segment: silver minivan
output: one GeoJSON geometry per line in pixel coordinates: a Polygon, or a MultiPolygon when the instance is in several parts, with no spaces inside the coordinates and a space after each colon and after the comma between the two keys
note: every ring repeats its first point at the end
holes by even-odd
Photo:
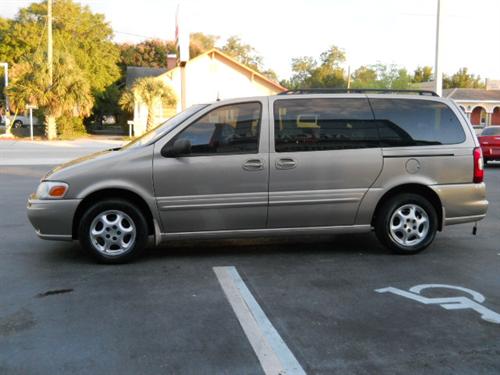
{"type": "Polygon", "coordinates": [[[45,176],[28,202],[28,216],[39,237],[52,240],[79,240],[84,248],[101,262],[110,263],[124,262],[139,254],[151,237],[156,244],[173,239],[215,238],[330,233],[349,233],[374,231],[382,244],[396,253],[413,254],[431,245],[437,231],[442,231],[448,225],[478,221],[484,218],[488,207],[483,179],[483,158],[474,130],[458,107],[451,101],[425,91],[377,93],[366,90],[343,93],[309,90],[297,90],[274,96],[226,100],[204,105],[195,105],[123,147],[93,154],[56,167],[45,176]]]}

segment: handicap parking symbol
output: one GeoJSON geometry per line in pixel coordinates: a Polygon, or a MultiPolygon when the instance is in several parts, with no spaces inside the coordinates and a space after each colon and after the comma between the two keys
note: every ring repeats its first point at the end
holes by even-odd
{"type": "Polygon", "coordinates": [[[407,291],[392,287],[378,289],[374,290],[379,293],[392,293],[425,304],[437,304],[448,310],[467,309],[471,309],[480,314],[482,319],[492,323],[500,324],[500,314],[493,311],[481,304],[485,301],[485,297],[480,293],[473,290],[458,286],[439,284],[422,284],[412,287],[407,291]],[[456,290],[464,292],[470,295],[473,299],[466,297],[446,297],[430,298],[422,296],[421,293],[425,289],[439,288],[456,290]]]}

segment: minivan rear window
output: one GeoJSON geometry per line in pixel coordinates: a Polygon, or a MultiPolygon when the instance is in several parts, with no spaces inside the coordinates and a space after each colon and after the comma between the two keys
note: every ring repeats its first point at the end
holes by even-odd
{"type": "Polygon", "coordinates": [[[481,136],[496,136],[500,135],[500,126],[496,126],[492,127],[488,127],[483,130],[481,134],[481,136]]]}
{"type": "Polygon", "coordinates": [[[458,144],[465,141],[465,133],[459,120],[452,110],[445,104],[440,102],[414,99],[370,99],[370,103],[379,127],[380,142],[382,147],[420,146],[435,145],[445,145],[458,144]]]}

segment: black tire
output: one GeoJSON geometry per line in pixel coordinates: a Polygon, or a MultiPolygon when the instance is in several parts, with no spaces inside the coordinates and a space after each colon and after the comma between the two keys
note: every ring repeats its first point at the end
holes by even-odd
{"type": "Polygon", "coordinates": [[[23,126],[23,122],[19,120],[15,120],[17,121],[14,121],[13,126],[16,129],[18,129],[22,127],[23,126]]]}
{"type": "Polygon", "coordinates": [[[485,158],[483,158],[484,165],[485,167],[488,166],[489,160],[485,158]]]}
{"type": "MultiPolygon", "coordinates": [[[[414,254],[423,250],[433,242],[438,228],[438,217],[435,208],[427,199],[420,195],[408,193],[399,194],[387,200],[376,214],[374,226],[376,235],[380,242],[387,248],[393,252],[399,254],[414,254]],[[415,206],[422,210],[427,215],[428,229],[425,235],[425,224],[415,224],[411,223],[411,218],[409,224],[402,220],[401,222],[404,228],[400,229],[393,235],[394,231],[391,233],[390,224],[391,218],[393,218],[393,224],[399,225],[400,218],[393,217],[397,210],[410,205],[415,206]],[[413,241],[417,240],[416,233],[424,234],[418,243],[405,245],[397,241],[396,237],[403,241],[401,237],[407,235],[396,235],[407,230],[412,232],[408,240],[414,239],[413,241]],[[412,228],[405,229],[410,223],[412,228]]],[[[421,214],[420,218],[424,217],[421,214]]]]}
{"type": "MultiPolygon", "coordinates": [[[[133,204],[128,201],[121,199],[108,199],[97,202],[88,208],[81,217],[78,228],[78,237],[82,247],[100,263],[111,264],[118,264],[128,262],[140,254],[147,245],[148,235],[148,227],[147,222],[141,210],[133,204]],[[90,232],[92,223],[100,216],[107,212],[120,212],[126,214],[125,222],[132,221],[131,228],[135,228],[135,239],[130,241],[130,247],[120,253],[114,254],[108,254],[114,250],[100,251],[94,244],[90,232]]],[[[118,230],[117,234],[121,234],[115,224],[114,229],[110,228],[110,234],[113,235],[113,230],[118,230]]],[[[109,236],[105,231],[108,227],[103,227],[103,234],[109,236]]],[[[97,239],[107,241],[102,238],[97,239]]],[[[118,247],[118,245],[112,245],[118,247]]]]}

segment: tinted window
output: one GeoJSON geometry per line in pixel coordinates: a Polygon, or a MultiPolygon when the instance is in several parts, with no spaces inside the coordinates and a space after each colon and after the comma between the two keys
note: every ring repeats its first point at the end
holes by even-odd
{"type": "Polygon", "coordinates": [[[192,155],[230,154],[251,153],[258,153],[258,147],[261,113],[261,103],[241,103],[239,104],[231,105],[220,107],[208,113],[189,126],[168,143],[172,144],[176,139],[186,139],[190,140],[192,147],[192,155]]]}
{"type": "Polygon", "coordinates": [[[370,99],[375,116],[378,121],[382,147],[441,145],[462,143],[465,139],[465,135],[461,124],[456,116],[448,106],[442,103],[432,101],[400,99],[370,99]]]}
{"type": "Polygon", "coordinates": [[[377,128],[367,99],[336,99],[326,98],[324,99],[297,99],[279,100],[274,103],[275,135],[275,148],[277,152],[284,152],[345,149],[379,147],[377,128]]]}
{"type": "Polygon", "coordinates": [[[481,134],[483,136],[493,136],[500,135],[500,126],[496,127],[488,127],[483,130],[481,134]]]}

